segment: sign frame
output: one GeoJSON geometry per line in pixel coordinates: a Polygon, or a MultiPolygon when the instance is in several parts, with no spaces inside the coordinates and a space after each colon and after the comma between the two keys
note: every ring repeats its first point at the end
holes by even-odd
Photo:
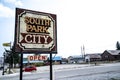
{"type": "Polygon", "coordinates": [[[56,54],[57,52],[57,18],[56,14],[47,13],[43,12],[36,11],[25,9],[20,8],[16,8],[15,25],[15,35],[14,39],[15,43],[14,44],[15,52],[22,53],[20,52],[25,53],[39,53],[46,54],[51,53],[52,55],[52,53],[56,54]],[[31,18],[31,24],[29,23],[31,25],[36,27],[33,28],[34,30],[32,30],[32,28],[27,33],[26,27],[28,27],[23,24],[26,24],[27,25],[26,21],[25,23],[25,18],[30,20],[31,18]],[[39,26],[43,26],[43,28],[40,33],[39,31],[38,33],[37,33],[34,28],[37,28],[39,26]],[[38,26],[37,24],[32,24],[32,20],[33,22],[34,20],[41,21],[43,20],[43,23],[41,22],[40,21],[38,26]],[[50,24],[48,25],[47,21],[50,20],[50,24]],[[34,40],[36,39],[40,39],[41,40],[34,40]],[[45,23],[44,19],[45,21],[46,19],[46,25],[45,23]],[[28,37],[26,38],[26,35],[28,37]],[[25,17],[27,16],[28,18],[25,17]],[[28,39],[29,40],[25,40],[27,39],[28,39]],[[34,17],[35,15],[35,19],[34,17]],[[36,41],[36,43],[34,42],[36,41]],[[38,36],[40,37],[37,37],[38,36]],[[39,44],[38,42],[39,41],[39,44]],[[27,43],[28,42],[30,43],[27,43]],[[35,43],[32,43],[33,42],[35,43]]]}

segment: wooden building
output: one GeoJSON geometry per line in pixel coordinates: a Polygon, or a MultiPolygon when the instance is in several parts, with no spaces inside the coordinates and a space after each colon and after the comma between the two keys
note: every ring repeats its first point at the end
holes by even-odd
{"type": "Polygon", "coordinates": [[[89,62],[100,61],[101,59],[101,53],[93,53],[91,54],[86,54],[85,59],[86,62],[91,61],[89,62]]]}
{"type": "Polygon", "coordinates": [[[109,61],[120,60],[120,50],[105,50],[101,55],[103,61],[109,61]]]}

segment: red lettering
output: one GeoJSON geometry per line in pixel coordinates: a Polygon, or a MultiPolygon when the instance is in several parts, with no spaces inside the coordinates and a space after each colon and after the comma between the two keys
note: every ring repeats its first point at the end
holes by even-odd
{"type": "Polygon", "coordinates": [[[33,56],[29,56],[30,60],[33,60],[33,56]]]}
{"type": "Polygon", "coordinates": [[[33,60],[47,60],[47,56],[34,55],[35,56],[28,56],[28,60],[32,61],[33,60]]]}
{"type": "Polygon", "coordinates": [[[34,56],[34,60],[37,60],[37,56],[34,56]]]}
{"type": "Polygon", "coordinates": [[[46,56],[42,56],[42,60],[46,60],[46,56]]]}
{"type": "Polygon", "coordinates": [[[38,60],[41,60],[41,56],[38,56],[38,60]]]}

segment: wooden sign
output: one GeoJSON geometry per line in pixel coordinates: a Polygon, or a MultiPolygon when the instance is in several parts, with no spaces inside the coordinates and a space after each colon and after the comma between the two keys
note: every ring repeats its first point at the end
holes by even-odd
{"type": "Polygon", "coordinates": [[[15,31],[15,51],[17,52],[21,52],[21,51],[25,53],[35,53],[39,52],[44,53],[49,53],[49,52],[53,53],[57,53],[57,36],[56,19],[56,15],[54,14],[47,13],[35,11],[29,10],[24,9],[16,8],[16,14],[15,31]]]}

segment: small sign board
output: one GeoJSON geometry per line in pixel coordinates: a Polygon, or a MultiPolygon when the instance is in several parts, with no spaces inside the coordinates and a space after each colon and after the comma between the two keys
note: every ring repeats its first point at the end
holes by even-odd
{"type": "Polygon", "coordinates": [[[16,13],[15,30],[15,52],[32,53],[49,53],[49,52],[53,53],[57,53],[57,36],[56,19],[56,15],[54,14],[47,13],[35,11],[25,9],[17,8],[16,9],[16,13]]]}
{"type": "Polygon", "coordinates": [[[35,55],[31,56],[33,55],[29,56],[28,57],[28,61],[32,61],[41,60],[47,60],[47,56],[35,55]]]}

